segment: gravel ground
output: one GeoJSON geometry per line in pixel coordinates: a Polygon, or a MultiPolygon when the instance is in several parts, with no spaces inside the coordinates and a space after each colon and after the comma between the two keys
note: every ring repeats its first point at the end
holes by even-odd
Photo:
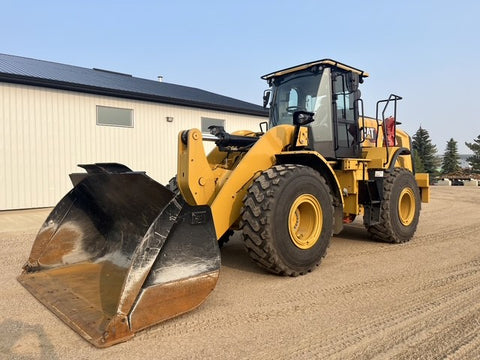
{"type": "Polygon", "coordinates": [[[310,274],[296,278],[283,278],[265,273],[250,261],[244,250],[238,233],[222,250],[222,266],[218,286],[202,306],[191,312],[138,333],[132,340],[106,349],[96,349],[85,341],[30,295],[16,280],[27,258],[37,230],[26,228],[0,230],[0,287],[0,359],[73,359],[114,358],[119,360],[144,359],[315,359],[480,359],[480,220],[480,187],[432,187],[432,203],[424,204],[417,233],[408,244],[392,245],[370,241],[360,221],[356,221],[333,239],[327,256],[319,268],[310,274]]]}

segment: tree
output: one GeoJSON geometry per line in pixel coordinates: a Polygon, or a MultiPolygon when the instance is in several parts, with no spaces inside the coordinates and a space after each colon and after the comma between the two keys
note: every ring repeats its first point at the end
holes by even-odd
{"type": "Polygon", "coordinates": [[[457,147],[457,143],[452,137],[447,143],[446,149],[444,155],[442,163],[442,173],[445,174],[454,173],[460,170],[460,166],[459,162],[460,158],[457,147]]]}
{"type": "Polygon", "coordinates": [[[467,158],[467,162],[472,166],[472,171],[476,173],[480,173],[480,134],[475,140],[474,138],[474,143],[469,143],[465,142],[465,144],[474,154],[474,155],[467,158]]]}
{"type": "Polygon", "coordinates": [[[424,171],[428,173],[433,174],[437,173],[437,168],[439,164],[436,155],[437,151],[436,146],[432,144],[428,131],[424,129],[420,126],[420,127],[414,135],[413,138],[412,147],[414,151],[418,156],[423,166],[424,171]]]}
{"type": "Polygon", "coordinates": [[[413,155],[414,167],[415,171],[420,173],[424,173],[425,171],[422,160],[417,152],[418,151],[413,151],[413,155]]]}

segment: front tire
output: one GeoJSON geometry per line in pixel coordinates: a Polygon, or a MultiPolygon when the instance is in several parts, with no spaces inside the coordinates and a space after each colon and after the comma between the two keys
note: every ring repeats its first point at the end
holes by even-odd
{"type": "Polygon", "coordinates": [[[302,275],[313,270],[321,261],[325,254],[332,235],[333,225],[333,200],[326,182],[318,172],[311,168],[300,165],[277,165],[265,171],[252,183],[244,200],[242,215],[241,227],[247,252],[254,261],[262,267],[275,274],[290,276],[302,275]]]}
{"type": "Polygon", "coordinates": [[[374,240],[391,243],[401,243],[408,242],[413,236],[417,228],[421,206],[420,193],[413,174],[408,170],[401,168],[396,168],[384,179],[383,198],[383,202],[380,215],[380,223],[366,228],[374,240]]]}

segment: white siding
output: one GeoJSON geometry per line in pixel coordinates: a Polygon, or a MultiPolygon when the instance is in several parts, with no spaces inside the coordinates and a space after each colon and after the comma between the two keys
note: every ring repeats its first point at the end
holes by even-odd
{"type": "Polygon", "coordinates": [[[72,188],[68,175],[73,172],[83,171],[76,164],[100,162],[120,162],[135,170],[143,170],[154,179],[164,184],[176,173],[177,147],[177,136],[182,129],[201,128],[201,117],[208,117],[226,120],[226,130],[230,132],[242,129],[259,130],[259,123],[266,118],[231,113],[124,99],[28,86],[0,83],[0,210],[53,206],[72,188]],[[134,128],[127,128],[96,125],[96,105],[134,109],[134,128]],[[166,116],[175,118],[172,123],[166,121],[166,116]]]}

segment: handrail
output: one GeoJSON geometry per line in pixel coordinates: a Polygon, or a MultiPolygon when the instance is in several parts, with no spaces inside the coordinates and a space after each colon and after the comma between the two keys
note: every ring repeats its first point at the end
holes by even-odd
{"type": "Polygon", "coordinates": [[[386,127],[384,123],[385,119],[385,112],[390,102],[393,101],[394,105],[394,112],[393,110],[394,116],[394,134],[396,134],[396,123],[397,115],[396,117],[397,101],[403,98],[395,94],[391,94],[387,99],[377,101],[376,106],[376,114],[377,132],[377,136],[375,140],[375,146],[378,147],[378,137],[379,127],[380,127],[378,114],[379,108],[379,103],[385,103],[382,113],[382,129],[385,147],[386,147],[386,161],[383,165],[385,166],[388,162],[389,154],[389,147],[387,139],[387,131],[386,127]]]}

